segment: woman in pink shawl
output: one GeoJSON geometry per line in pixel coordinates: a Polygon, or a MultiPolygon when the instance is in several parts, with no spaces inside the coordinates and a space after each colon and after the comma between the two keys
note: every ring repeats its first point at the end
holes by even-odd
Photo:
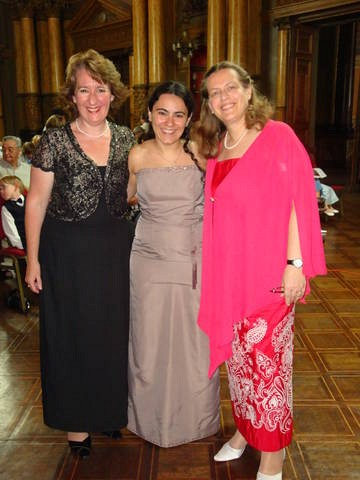
{"type": "Polygon", "coordinates": [[[256,480],[281,480],[285,447],[291,443],[293,421],[292,410],[292,377],[294,304],[310,292],[309,279],[326,271],[312,167],[305,149],[291,128],[282,122],[270,120],[272,109],[266,98],[259,95],[246,71],[237,65],[227,62],[222,62],[213,66],[205,75],[202,91],[203,99],[200,122],[195,132],[203,153],[208,158],[205,191],[205,215],[204,219],[202,293],[198,324],[208,334],[210,346],[210,377],[222,362],[226,361],[236,432],[214,457],[216,461],[234,460],[242,455],[247,444],[261,451],[261,460],[256,480]]]}

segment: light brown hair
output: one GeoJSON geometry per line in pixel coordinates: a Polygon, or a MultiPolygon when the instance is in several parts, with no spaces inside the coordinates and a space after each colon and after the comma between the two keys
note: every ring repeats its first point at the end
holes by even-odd
{"type": "Polygon", "coordinates": [[[209,104],[209,97],[207,87],[207,79],[214,73],[223,69],[232,69],[236,74],[241,85],[246,89],[252,86],[252,93],[248,107],[245,113],[245,121],[247,129],[255,126],[261,130],[273,113],[273,107],[265,96],[261,95],[254,86],[254,82],[246,70],[240,66],[231,62],[223,61],[214,65],[206,72],[200,89],[202,101],[200,115],[200,121],[196,122],[192,130],[192,137],[197,141],[201,153],[207,158],[216,156],[218,149],[218,144],[225,127],[223,123],[210,111],[209,104]]]}
{"type": "Polygon", "coordinates": [[[108,85],[114,98],[110,106],[110,112],[115,111],[122,105],[129,95],[130,91],[121,81],[121,77],[113,62],[91,48],[83,52],[79,52],[70,57],[66,68],[65,83],[61,91],[63,106],[71,121],[79,116],[77,108],[73,101],[73,97],[76,86],[76,75],[78,71],[83,68],[88,72],[93,79],[100,83],[108,85]]]}

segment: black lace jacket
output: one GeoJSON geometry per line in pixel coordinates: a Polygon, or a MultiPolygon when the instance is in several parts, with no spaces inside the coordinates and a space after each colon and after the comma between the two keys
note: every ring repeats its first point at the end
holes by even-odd
{"type": "Polygon", "coordinates": [[[128,155],[129,151],[135,142],[133,134],[128,128],[109,123],[111,134],[110,153],[105,175],[104,182],[96,165],[82,150],[68,123],[63,127],[49,130],[43,134],[32,161],[32,165],[46,171],[54,172],[54,183],[50,200],[47,211],[49,216],[68,221],[77,221],[88,217],[96,210],[103,187],[105,188],[105,195],[107,207],[110,214],[116,217],[121,217],[127,209],[128,155]]]}

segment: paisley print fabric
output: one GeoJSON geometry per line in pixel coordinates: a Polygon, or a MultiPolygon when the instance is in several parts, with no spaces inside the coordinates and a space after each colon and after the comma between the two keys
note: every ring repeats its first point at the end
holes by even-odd
{"type": "Polygon", "coordinates": [[[281,304],[272,305],[253,316],[249,316],[234,326],[234,338],[232,344],[232,357],[226,362],[229,379],[230,392],[234,417],[237,427],[249,444],[261,451],[277,451],[290,444],[293,425],[292,400],[293,329],[294,323],[294,307],[281,304]]]}

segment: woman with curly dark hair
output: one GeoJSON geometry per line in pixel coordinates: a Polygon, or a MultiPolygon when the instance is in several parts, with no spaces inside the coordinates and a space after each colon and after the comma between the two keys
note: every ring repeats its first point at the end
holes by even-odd
{"type": "Polygon", "coordinates": [[[71,451],[81,457],[89,456],[91,444],[90,432],[104,431],[113,436],[120,436],[118,429],[127,425],[127,381],[129,285],[128,266],[132,234],[130,224],[122,217],[127,208],[126,190],[128,178],[127,158],[134,141],[132,132],[107,120],[109,111],[122,103],[128,97],[128,90],[122,83],[114,64],[93,49],[73,55],[69,60],[63,96],[67,104],[70,122],[59,128],[45,129],[33,157],[30,190],[27,198],[26,223],[28,262],[26,281],[33,292],[40,293],[40,343],[44,421],[50,427],[67,431],[71,451]]]}
{"type": "Polygon", "coordinates": [[[203,173],[200,167],[201,159],[193,142],[189,141],[189,128],[194,109],[192,94],[179,82],[166,82],[155,89],[148,103],[150,126],[143,143],[134,147],[130,153],[129,162],[130,175],[128,195],[132,196],[137,192],[141,210],[141,214],[137,224],[130,262],[131,280],[129,366],[129,429],[148,441],[163,447],[169,447],[193,441],[216,433],[219,427],[219,383],[217,374],[211,379],[207,379],[208,359],[208,346],[206,336],[197,326],[196,320],[199,306],[201,261],[201,240],[203,209],[203,173]]]}

